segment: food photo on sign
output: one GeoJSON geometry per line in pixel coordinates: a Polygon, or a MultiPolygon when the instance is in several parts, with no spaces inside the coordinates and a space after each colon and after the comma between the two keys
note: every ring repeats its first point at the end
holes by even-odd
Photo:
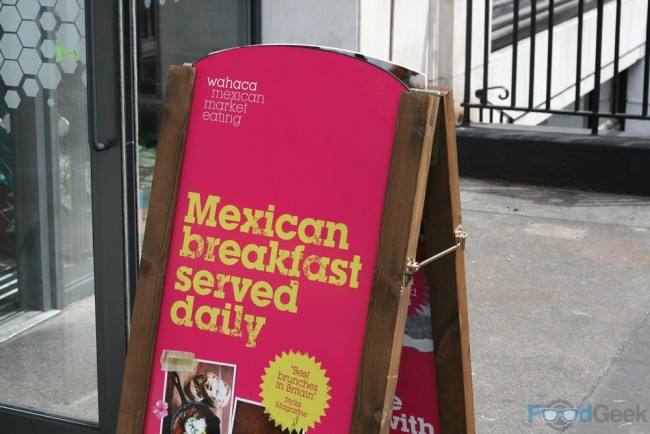
{"type": "Polygon", "coordinates": [[[235,366],[196,359],[193,353],[170,350],[165,350],[161,358],[161,371],[165,372],[165,398],[156,402],[156,406],[152,411],[156,417],[161,420],[161,433],[166,434],[218,434],[230,432],[232,408],[232,389],[235,385],[236,373],[235,366]]]}

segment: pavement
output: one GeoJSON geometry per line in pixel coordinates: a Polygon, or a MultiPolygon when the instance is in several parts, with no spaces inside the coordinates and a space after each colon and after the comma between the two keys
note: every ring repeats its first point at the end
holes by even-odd
{"type": "Polygon", "coordinates": [[[650,198],[583,192],[477,180],[465,178],[461,180],[463,227],[469,234],[465,251],[476,426],[478,433],[553,433],[552,427],[543,422],[539,409],[547,407],[562,407],[560,400],[584,411],[578,421],[568,424],[560,419],[553,428],[582,433],[650,433],[650,409],[646,414],[641,411],[650,406],[650,328],[648,317],[650,310],[650,198]]]}
{"type": "MultiPolygon", "coordinates": [[[[96,422],[98,418],[97,361],[95,338],[94,297],[87,297],[68,306],[61,312],[48,317],[8,340],[0,343],[0,402],[14,406],[25,407],[70,418],[96,422]]],[[[33,322],[33,317],[28,313],[28,321],[33,322]]]]}
{"type": "MultiPolygon", "coordinates": [[[[476,427],[479,434],[549,433],[565,428],[567,433],[650,433],[650,207],[650,197],[615,195],[461,178],[463,229],[469,234],[465,252],[476,427]],[[577,422],[553,427],[543,422],[540,411],[544,407],[572,407],[580,410],[577,422]]],[[[72,304],[61,313],[0,344],[0,401],[25,404],[92,420],[97,418],[97,405],[93,313],[93,298],[72,304]],[[33,390],[38,390],[39,402],[31,399],[33,390]]]]}

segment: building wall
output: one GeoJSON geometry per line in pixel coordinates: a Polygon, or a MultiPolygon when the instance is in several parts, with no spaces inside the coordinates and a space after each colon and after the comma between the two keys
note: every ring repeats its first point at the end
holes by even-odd
{"type": "MultiPolygon", "coordinates": [[[[645,66],[643,61],[639,61],[629,68],[628,78],[627,101],[627,112],[634,114],[641,114],[643,109],[643,97],[644,69],[645,66]]],[[[626,120],[626,131],[630,133],[648,135],[650,128],[649,121],[633,120],[626,120]]],[[[650,113],[650,103],[647,108],[650,113]]],[[[650,88],[648,98],[650,101],[650,88]]]]}
{"type": "Polygon", "coordinates": [[[370,56],[391,61],[413,70],[427,73],[430,66],[428,48],[431,39],[430,10],[431,0],[360,0],[359,33],[359,51],[370,56]]]}
{"type": "Polygon", "coordinates": [[[380,59],[390,59],[391,39],[390,29],[392,25],[391,8],[391,0],[359,0],[359,51],[364,54],[380,59]]]}
{"type": "Polygon", "coordinates": [[[355,51],[358,51],[358,0],[331,0],[327,1],[313,0],[264,0],[262,4],[262,42],[268,44],[286,43],[325,46],[355,51]]]}
{"type": "Polygon", "coordinates": [[[275,0],[262,2],[262,43],[291,43],[326,46],[355,51],[380,59],[389,60],[414,70],[426,72],[430,62],[428,51],[431,25],[429,27],[430,5],[437,0],[335,0],[327,2],[316,0],[275,0]]]}
{"type": "MultiPolygon", "coordinates": [[[[262,2],[262,43],[291,43],[330,46],[359,52],[380,59],[388,60],[427,74],[430,84],[453,88],[460,95],[465,65],[465,10],[466,0],[334,0],[327,2],[316,0],[275,0],[262,2]]],[[[475,67],[480,67],[480,53],[473,53],[475,67]]],[[[483,2],[476,6],[479,17],[483,12],[483,2]]],[[[482,38],[480,24],[473,38],[482,38]]]]}

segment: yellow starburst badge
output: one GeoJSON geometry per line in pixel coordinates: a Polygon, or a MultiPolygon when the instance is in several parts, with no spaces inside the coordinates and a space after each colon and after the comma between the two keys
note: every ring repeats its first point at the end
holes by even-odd
{"type": "Polygon", "coordinates": [[[262,378],[261,391],[262,402],[271,420],[283,429],[299,432],[315,426],[325,414],[325,409],[329,407],[328,402],[330,388],[328,384],[329,380],[325,370],[321,368],[321,363],[316,361],[314,357],[298,352],[290,351],[274,358],[265,370],[265,374],[262,378]]]}

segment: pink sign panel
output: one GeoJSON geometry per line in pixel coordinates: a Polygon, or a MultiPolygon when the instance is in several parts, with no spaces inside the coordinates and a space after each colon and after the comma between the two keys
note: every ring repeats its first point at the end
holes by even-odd
{"type": "Polygon", "coordinates": [[[197,71],[165,282],[144,433],[192,434],[348,433],[351,419],[400,94],[407,90],[406,82],[418,78],[401,70],[390,73],[362,58],[309,47],[259,46],[217,52],[193,64],[197,71]]]}
{"type": "MultiPolygon", "coordinates": [[[[430,299],[429,295],[430,289],[425,270],[421,268],[413,277],[399,369],[396,393],[393,402],[393,409],[390,434],[406,433],[415,434],[435,434],[440,433],[440,421],[438,407],[438,400],[430,299]]],[[[424,260],[424,244],[422,241],[418,247],[418,260],[424,260]]]]}

